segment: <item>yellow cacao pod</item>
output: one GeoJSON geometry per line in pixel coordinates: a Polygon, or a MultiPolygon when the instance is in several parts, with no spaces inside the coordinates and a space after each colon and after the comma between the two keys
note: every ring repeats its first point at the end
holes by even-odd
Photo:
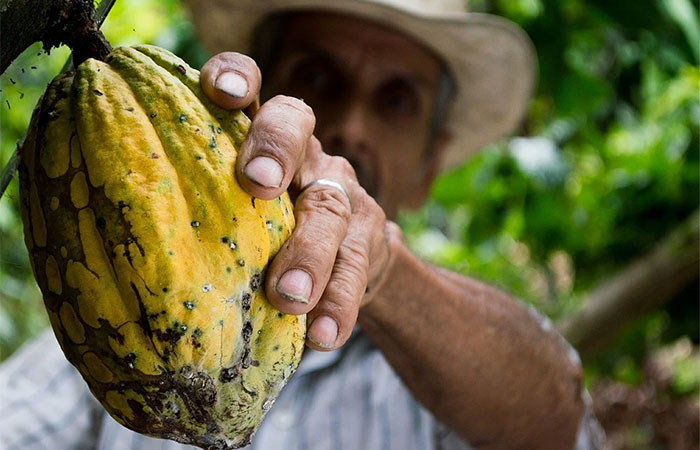
{"type": "Polygon", "coordinates": [[[212,449],[241,447],[247,444],[277,395],[298,365],[304,347],[305,317],[282,314],[268,303],[262,285],[266,266],[293,230],[294,216],[287,194],[269,202],[250,197],[236,182],[234,172],[235,155],[250,125],[244,113],[225,111],[208,102],[199,85],[199,73],[165,50],[150,45],[116,49],[103,61],[88,59],[73,71],[54,79],[35,111],[23,150],[20,171],[21,211],[32,268],[43,295],[53,330],[68,360],[79,370],[94,395],[118,422],[137,432],[212,449]]]}

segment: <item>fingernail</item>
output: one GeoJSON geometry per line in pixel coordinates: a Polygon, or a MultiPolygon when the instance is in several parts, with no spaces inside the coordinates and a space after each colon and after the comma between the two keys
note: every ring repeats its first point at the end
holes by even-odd
{"type": "Polygon", "coordinates": [[[305,304],[309,303],[309,299],[312,289],[312,280],[309,274],[303,270],[295,269],[291,269],[284,273],[278,282],[276,288],[278,293],[288,300],[305,304]]]}
{"type": "Polygon", "coordinates": [[[320,316],[314,320],[308,331],[307,336],[311,342],[324,349],[330,349],[334,348],[338,333],[338,326],[335,320],[327,316],[320,316]]]}
{"type": "Polygon", "coordinates": [[[246,97],[249,91],[249,87],[246,79],[238,73],[232,72],[222,72],[217,78],[215,82],[215,87],[230,96],[236,98],[242,98],[246,97]]]}
{"type": "Polygon", "coordinates": [[[244,172],[247,177],[256,184],[266,187],[271,187],[276,188],[280,186],[283,178],[283,173],[281,165],[272,158],[262,156],[252,159],[246,166],[244,172]]]}

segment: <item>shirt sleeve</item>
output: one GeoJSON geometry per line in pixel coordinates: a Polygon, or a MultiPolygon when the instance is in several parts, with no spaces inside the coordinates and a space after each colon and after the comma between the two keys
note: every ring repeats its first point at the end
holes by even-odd
{"type": "Polygon", "coordinates": [[[94,449],[101,421],[102,408],[89,391],[78,371],[66,360],[51,330],[47,330],[37,338],[23,347],[0,366],[0,443],[3,450],[37,450],[41,449],[64,450],[94,449]]]}

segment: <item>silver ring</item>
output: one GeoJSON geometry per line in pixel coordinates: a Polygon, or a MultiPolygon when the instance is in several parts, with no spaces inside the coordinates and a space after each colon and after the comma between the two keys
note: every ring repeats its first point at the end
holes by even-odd
{"type": "Polygon", "coordinates": [[[306,190],[314,185],[318,185],[330,187],[334,188],[342,192],[347,199],[352,209],[352,202],[349,194],[345,188],[339,183],[335,181],[327,179],[321,178],[313,181],[309,183],[300,190],[299,195],[300,195],[306,190]]]}

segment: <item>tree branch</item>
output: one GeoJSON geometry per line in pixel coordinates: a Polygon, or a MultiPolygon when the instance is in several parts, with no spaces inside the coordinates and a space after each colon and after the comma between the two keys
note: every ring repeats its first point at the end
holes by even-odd
{"type": "Polygon", "coordinates": [[[584,358],[589,356],[623,329],[629,323],[661,306],[691,282],[698,279],[700,275],[700,211],[697,211],[661,242],[650,252],[610,279],[605,281],[592,291],[573,315],[560,321],[556,326],[559,330],[579,352],[584,358]]]}
{"type": "Polygon", "coordinates": [[[92,0],[6,0],[0,7],[0,73],[4,73],[14,59],[35,42],[43,41],[45,51],[65,43],[72,48],[75,62],[79,63],[89,57],[103,58],[109,51],[109,45],[99,31],[94,19],[94,5],[92,0]]]}

